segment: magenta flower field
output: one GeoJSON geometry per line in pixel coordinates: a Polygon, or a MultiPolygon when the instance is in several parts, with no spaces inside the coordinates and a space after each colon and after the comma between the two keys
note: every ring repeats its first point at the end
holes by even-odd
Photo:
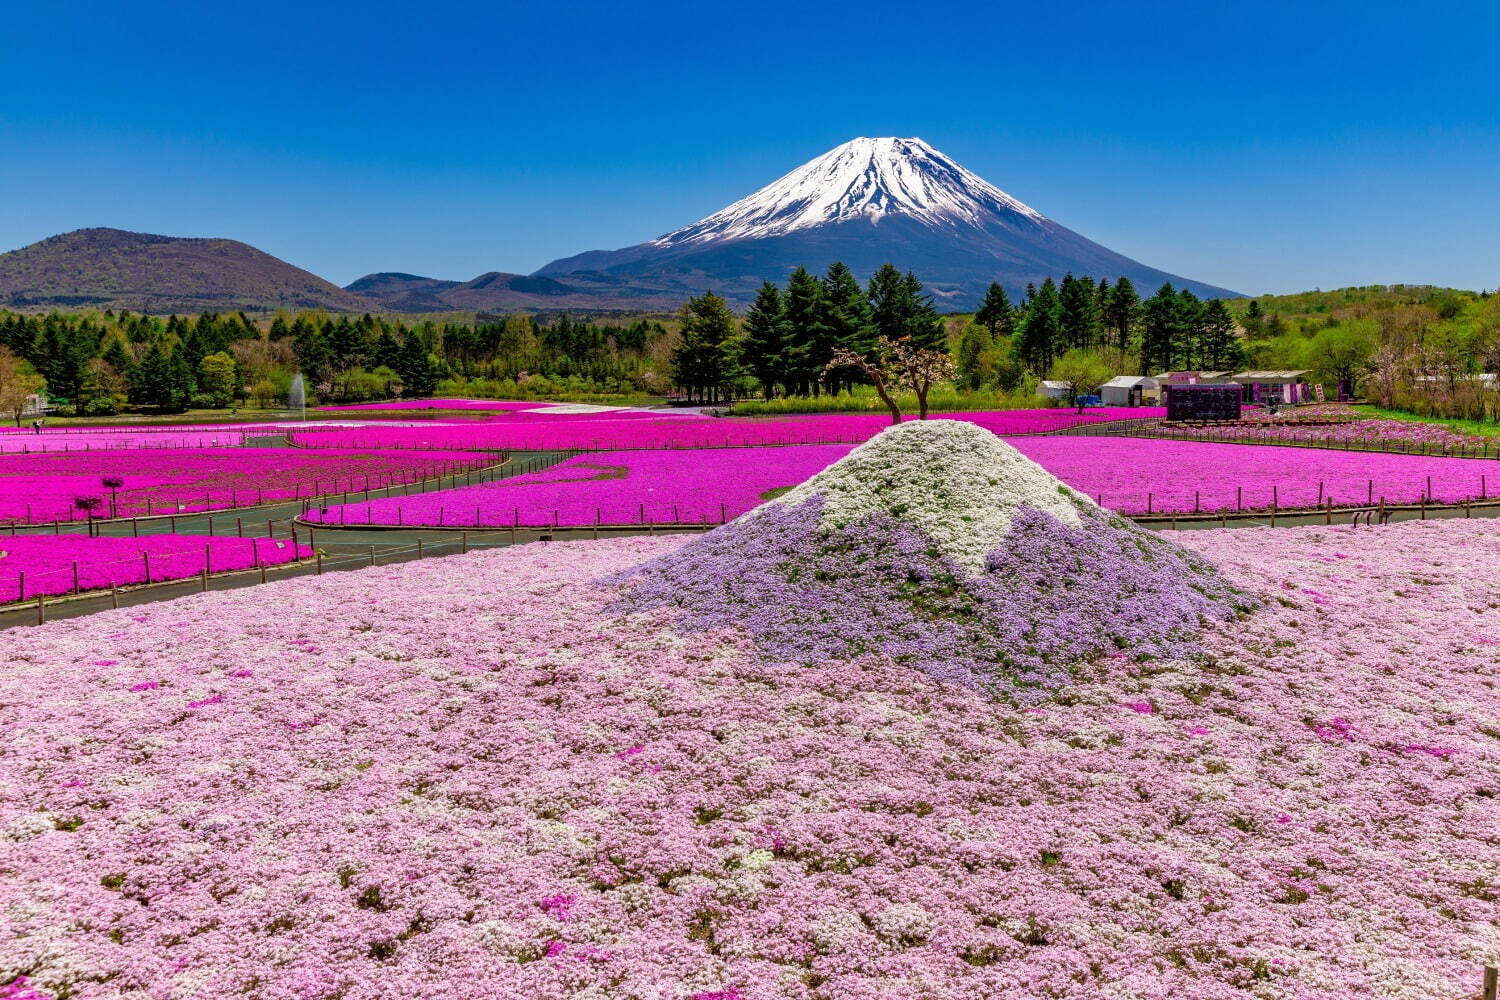
{"type": "Polygon", "coordinates": [[[150,536],[142,538],[28,535],[0,536],[0,603],[71,593],[76,589],[84,591],[193,577],[205,569],[214,574],[283,563],[312,555],[312,549],[285,539],[177,536],[150,536]]]}
{"type": "MultiPolygon", "coordinates": [[[[1433,502],[1451,503],[1493,496],[1500,487],[1500,464],[1480,460],[1107,437],[1017,437],[1009,442],[1067,484],[1109,508],[1127,514],[1154,514],[1312,508],[1331,500],[1336,507],[1363,506],[1368,501],[1408,505],[1430,495],[1433,502]]],[[[304,518],[315,523],[444,526],[448,527],[718,523],[758,506],[769,492],[796,485],[849,452],[851,445],[807,445],[775,448],[603,452],[575,458],[540,472],[471,487],[339,505],[310,511],[304,518]]]]}
{"type": "Polygon", "coordinates": [[[610,452],[578,457],[539,472],[475,486],[312,509],[303,519],[319,523],[447,526],[635,524],[658,523],[719,523],[761,504],[768,490],[793,486],[849,452],[849,445],[810,446],[745,450],[735,449],[632,451],[610,452]]]}
{"type": "Polygon", "coordinates": [[[75,505],[80,496],[99,499],[96,516],[131,516],[252,506],[263,502],[382,487],[493,464],[494,455],[448,451],[374,452],[273,448],[182,448],[159,450],[84,451],[61,454],[0,456],[0,521],[32,523],[86,519],[86,513],[75,505]],[[103,484],[108,477],[123,481],[117,488],[103,484]]]}
{"type": "Polygon", "coordinates": [[[1381,502],[1411,504],[1429,496],[1435,502],[1451,503],[1493,496],[1500,490],[1500,463],[1486,460],[1339,451],[1305,448],[1114,438],[1048,437],[1014,439],[1011,444],[1067,483],[1121,513],[1216,511],[1237,509],[1310,508],[1332,499],[1335,506],[1357,506],[1381,502]]]}
{"type": "Polygon", "coordinates": [[[6,634],[8,669],[0,675],[9,749],[0,759],[1,962],[44,996],[462,997],[871,998],[1038,1000],[1088,996],[1454,1000],[1474,993],[1479,966],[1500,956],[1495,914],[1500,628],[1500,527],[1490,521],[1359,528],[1205,531],[1184,539],[1264,602],[1254,617],[1210,629],[1204,660],[1097,661],[1077,675],[1067,699],[1020,709],[877,658],[808,664],[768,661],[731,634],[675,634],[665,612],[615,619],[599,579],[678,549],[681,538],[539,545],[214,593],[6,634]]]}
{"type": "MultiPolygon", "coordinates": [[[[839,414],[781,418],[658,417],[641,411],[631,417],[609,414],[551,417],[542,412],[519,419],[453,426],[344,428],[298,430],[291,435],[295,444],[311,447],[366,448],[472,448],[498,450],[632,450],[650,448],[701,448],[863,442],[890,425],[890,417],[878,414],[839,414]]],[[[937,414],[932,418],[968,420],[999,435],[1039,434],[1089,423],[1164,416],[1161,408],[1098,407],[1079,413],[1066,409],[1049,409],[937,414]]]]}

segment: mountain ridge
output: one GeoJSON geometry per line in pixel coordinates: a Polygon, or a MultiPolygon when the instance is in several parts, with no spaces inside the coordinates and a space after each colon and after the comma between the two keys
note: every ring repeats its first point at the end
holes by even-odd
{"type": "Polygon", "coordinates": [[[379,309],[375,303],[245,243],[225,238],[167,236],[94,226],[52,236],[0,256],[0,306],[22,309],[87,307],[125,309],[146,313],[320,308],[341,312],[359,312],[379,309]]]}

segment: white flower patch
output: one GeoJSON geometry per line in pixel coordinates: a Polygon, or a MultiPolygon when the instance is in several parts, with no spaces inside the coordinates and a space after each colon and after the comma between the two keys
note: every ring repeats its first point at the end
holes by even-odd
{"type": "Polygon", "coordinates": [[[985,557],[1003,541],[1019,508],[1025,507],[1046,513],[1073,527],[1081,524],[1075,501],[1059,491],[1059,480],[992,433],[964,420],[911,421],[891,427],[810,479],[759,508],[761,512],[775,504],[798,505],[816,496],[823,496],[823,525],[843,525],[874,514],[887,514],[908,522],[928,536],[941,551],[976,575],[983,570],[985,557]]]}

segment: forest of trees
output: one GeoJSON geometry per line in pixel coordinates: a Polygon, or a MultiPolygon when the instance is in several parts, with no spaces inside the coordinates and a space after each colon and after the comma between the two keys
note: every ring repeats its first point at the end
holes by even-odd
{"type": "Polygon", "coordinates": [[[605,395],[664,390],[661,377],[671,345],[665,325],[644,319],[623,325],[602,325],[561,316],[545,324],[521,314],[468,324],[420,323],[408,327],[404,322],[371,316],[278,315],[268,325],[255,323],[242,314],[160,318],[108,312],[94,315],[0,313],[0,348],[27,362],[45,382],[47,393],[80,415],[110,415],[131,404],[168,411],[245,405],[275,406],[285,399],[292,375],[300,371],[317,399],[327,402],[430,396],[440,391],[495,396],[605,395]]]}
{"type": "Polygon", "coordinates": [[[750,383],[756,384],[767,400],[777,394],[817,396],[826,390],[836,393],[863,379],[856,367],[836,367],[825,379],[824,370],[837,351],[868,354],[880,338],[908,342],[918,347],[947,350],[946,325],[915,275],[884,264],[863,288],[844,264],[835,261],[820,278],[799,267],[790,276],[785,288],[765,282],[736,330],[735,320],[724,299],[711,293],[694,298],[681,310],[681,337],[672,354],[673,383],[691,397],[713,401],[742,395],[750,383]]]}

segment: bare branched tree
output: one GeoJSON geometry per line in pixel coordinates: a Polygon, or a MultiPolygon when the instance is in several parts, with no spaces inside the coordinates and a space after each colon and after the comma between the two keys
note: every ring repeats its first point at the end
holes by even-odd
{"type": "Polygon", "coordinates": [[[834,368],[854,367],[866,376],[892,415],[893,425],[901,421],[901,409],[892,391],[911,391],[917,398],[919,419],[928,419],[928,394],[935,385],[952,380],[957,372],[954,362],[947,353],[914,345],[908,337],[897,340],[880,337],[869,357],[852,351],[836,349],[822,373],[824,380],[834,368]]]}

